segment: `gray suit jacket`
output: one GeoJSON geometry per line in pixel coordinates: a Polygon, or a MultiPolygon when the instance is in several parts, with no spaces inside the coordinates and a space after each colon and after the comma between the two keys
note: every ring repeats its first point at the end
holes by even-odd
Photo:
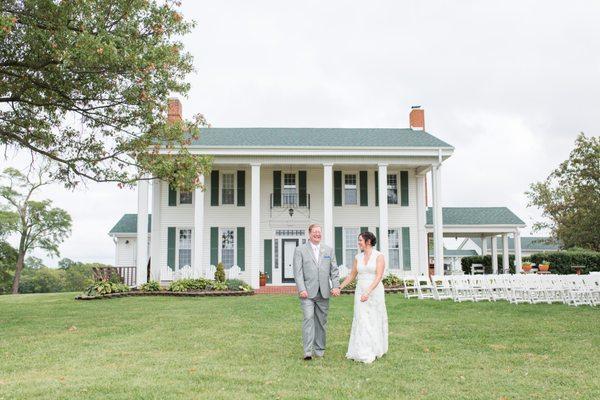
{"type": "Polygon", "coordinates": [[[295,248],[293,268],[295,281],[299,292],[308,291],[308,298],[315,298],[320,288],[322,298],[329,298],[331,288],[339,288],[339,273],[334,251],[331,247],[327,246],[322,243],[320,245],[320,255],[319,260],[315,260],[313,251],[309,242],[295,248]]]}

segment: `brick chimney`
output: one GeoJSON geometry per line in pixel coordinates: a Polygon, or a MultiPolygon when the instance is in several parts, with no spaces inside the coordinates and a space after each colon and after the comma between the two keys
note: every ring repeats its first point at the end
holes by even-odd
{"type": "Polygon", "coordinates": [[[410,128],[416,130],[424,130],[425,128],[424,110],[419,106],[413,106],[409,115],[409,120],[410,128]]]}
{"type": "Polygon", "coordinates": [[[171,122],[181,121],[182,119],[182,106],[180,100],[177,98],[169,98],[168,101],[168,122],[173,123],[171,122]]]}

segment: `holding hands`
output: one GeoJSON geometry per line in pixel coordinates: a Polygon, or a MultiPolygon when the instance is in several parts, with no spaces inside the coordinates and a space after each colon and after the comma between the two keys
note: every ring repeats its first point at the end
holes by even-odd
{"type": "Polygon", "coordinates": [[[340,296],[340,292],[341,293],[339,288],[333,288],[331,291],[331,295],[335,297],[340,296]]]}

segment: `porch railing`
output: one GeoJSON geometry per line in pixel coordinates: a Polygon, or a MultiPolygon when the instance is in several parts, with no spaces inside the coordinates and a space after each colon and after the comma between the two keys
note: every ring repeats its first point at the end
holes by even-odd
{"type": "Polygon", "coordinates": [[[116,267],[118,273],[121,277],[123,281],[124,284],[131,286],[136,286],[136,269],[138,269],[134,266],[128,266],[126,267],[116,267]]]}

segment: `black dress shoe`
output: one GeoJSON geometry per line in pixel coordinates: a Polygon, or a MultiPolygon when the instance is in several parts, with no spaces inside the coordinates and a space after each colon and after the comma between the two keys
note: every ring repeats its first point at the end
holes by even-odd
{"type": "Polygon", "coordinates": [[[303,359],[306,361],[312,360],[312,356],[310,355],[305,355],[303,359]]]}

